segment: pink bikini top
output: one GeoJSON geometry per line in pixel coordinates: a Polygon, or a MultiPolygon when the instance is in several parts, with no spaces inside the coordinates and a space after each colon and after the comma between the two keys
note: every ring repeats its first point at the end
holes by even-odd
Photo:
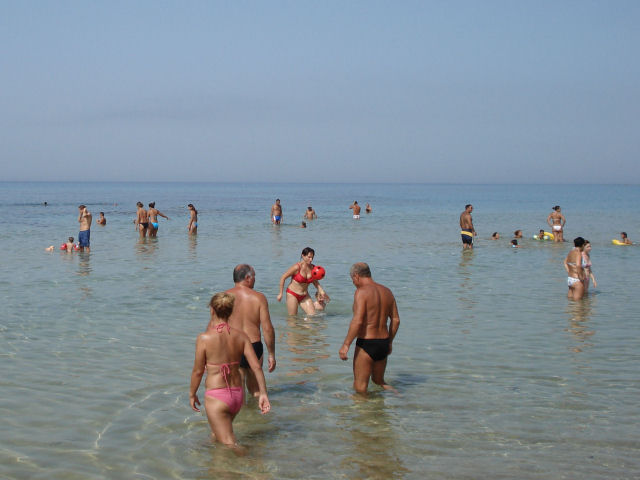
{"type": "Polygon", "coordinates": [[[291,278],[294,280],[299,283],[308,284],[313,283],[313,278],[307,278],[301,275],[300,270],[300,265],[298,272],[291,278]]]}
{"type": "MultiPolygon", "coordinates": [[[[228,374],[229,376],[231,371],[230,366],[240,363],[236,361],[237,362],[232,362],[220,364],[213,364],[207,363],[206,365],[207,369],[210,366],[214,366],[218,367],[226,384],[228,389],[230,390],[230,386],[228,380],[228,374]]],[[[226,331],[230,334],[231,328],[229,324],[225,322],[222,323],[218,324],[215,328],[218,333],[223,333],[226,327],[226,331]]]]}

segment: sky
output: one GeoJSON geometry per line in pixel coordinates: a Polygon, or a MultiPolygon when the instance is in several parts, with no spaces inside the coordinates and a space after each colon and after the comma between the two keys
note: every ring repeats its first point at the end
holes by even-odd
{"type": "Polygon", "coordinates": [[[402,1],[212,1],[94,1],[0,0],[0,181],[112,181],[494,183],[640,183],[640,1],[484,0],[402,1]]]}

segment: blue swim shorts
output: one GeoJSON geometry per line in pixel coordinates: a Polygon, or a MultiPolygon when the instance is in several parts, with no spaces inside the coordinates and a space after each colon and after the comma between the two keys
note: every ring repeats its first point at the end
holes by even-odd
{"type": "Polygon", "coordinates": [[[89,247],[90,245],[90,230],[86,230],[84,231],[80,231],[78,235],[78,242],[80,247],[89,247]]]}

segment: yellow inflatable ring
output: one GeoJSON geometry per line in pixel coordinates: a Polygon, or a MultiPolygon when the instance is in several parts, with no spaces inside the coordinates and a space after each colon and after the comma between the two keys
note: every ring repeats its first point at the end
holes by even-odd
{"type": "Polygon", "coordinates": [[[612,239],[612,243],[615,245],[631,245],[626,243],[625,243],[620,240],[616,239],[612,239]]]}
{"type": "MultiPolygon", "coordinates": [[[[552,233],[548,232],[545,231],[543,236],[542,240],[554,240],[555,237],[554,236],[552,233]]],[[[533,238],[537,240],[539,240],[539,235],[534,235],[533,238]]]]}

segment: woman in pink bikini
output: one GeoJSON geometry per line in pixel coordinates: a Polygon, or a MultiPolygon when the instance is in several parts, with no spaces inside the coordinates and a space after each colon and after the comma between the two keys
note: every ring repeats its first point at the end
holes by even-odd
{"type": "Polygon", "coordinates": [[[244,390],[239,370],[239,363],[244,354],[256,378],[260,392],[258,402],[260,410],[264,414],[270,410],[270,404],[267,393],[264,375],[249,338],[243,331],[230,327],[227,321],[232,312],[235,299],[234,295],[222,292],[214,295],[209,303],[211,315],[206,331],[200,334],[197,339],[194,366],[192,371],[190,387],[190,405],[194,411],[199,412],[200,403],[197,393],[203,374],[207,370],[205,398],[205,410],[215,440],[228,445],[233,445],[237,443],[232,427],[233,420],[242,407],[244,399],[244,390]]]}
{"type": "Polygon", "coordinates": [[[318,300],[325,303],[329,301],[329,297],[319,283],[320,282],[312,277],[312,270],[314,266],[312,262],[315,254],[314,249],[307,247],[302,250],[301,256],[301,260],[293,265],[284,273],[280,279],[279,288],[279,293],[277,297],[278,302],[282,301],[284,285],[287,278],[291,277],[291,281],[286,290],[286,300],[287,310],[289,315],[296,315],[298,310],[298,304],[308,314],[314,314],[316,311],[313,301],[308,292],[308,287],[311,283],[316,287],[318,294],[318,300]]]}

